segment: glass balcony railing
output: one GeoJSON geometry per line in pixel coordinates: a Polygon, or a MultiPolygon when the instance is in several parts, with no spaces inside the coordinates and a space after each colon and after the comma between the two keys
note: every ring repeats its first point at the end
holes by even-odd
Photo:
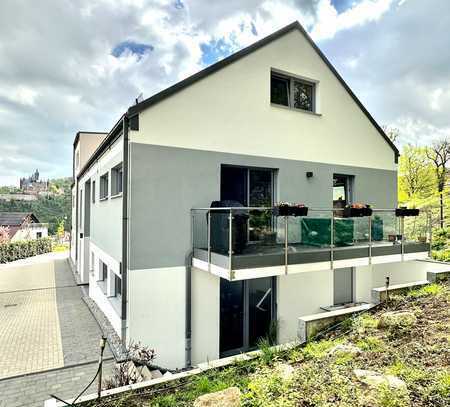
{"type": "Polygon", "coordinates": [[[331,269],[339,265],[335,262],[367,257],[369,265],[375,257],[397,255],[403,260],[406,254],[429,252],[430,243],[429,220],[428,212],[421,212],[417,217],[407,217],[399,216],[395,209],[373,209],[370,216],[351,216],[342,209],[319,209],[309,208],[306,216],[278,216],[276,208],[238,207],[227,208],[200,208],[192,209],[192,237],[194,258],[210,270],[214,266],[231,271],[239,269],[251,269],[262,267],[284,266],[288,273],[288,266],[329,261],[331,269]]]}

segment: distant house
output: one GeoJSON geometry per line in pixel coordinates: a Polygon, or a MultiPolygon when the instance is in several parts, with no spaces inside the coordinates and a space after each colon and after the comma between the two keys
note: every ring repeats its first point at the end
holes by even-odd
{"type": "Polygon", "coordinates": [[[32,240],[48,236],[48,223],[41,223],[33,213],[21,212],[0,212],[0,227],[7,228],[10,241],[13,242],[25,240],[32,240]]]}

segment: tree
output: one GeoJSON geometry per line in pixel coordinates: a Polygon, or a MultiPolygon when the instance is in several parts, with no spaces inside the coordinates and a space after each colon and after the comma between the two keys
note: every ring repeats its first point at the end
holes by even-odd
{"type": "Polygon", "coordinates": [[[395,143],[398,139],[400,134],[400,130],[398,128],[390,127],[386,125],[383,125],[382,128],[385,133],[392,142],[395,143]]]}
{"type": "Polygon", "coordinates": [[[440,139],[442,140],[435,141],[432,146],[427,149],[427,156],[433,166],[435,174],[436,180],[437,191],[439,195],[440,205],[440,226],[443,230],[444,226],[444,192],[446,181],[448,168],[447,168],[450,162],[450,143],[448,139],[440,139]]]}
{"type": "Polygon", "coordinates": [[[64,236],[64,220],[61,220],[58,225],[57,227],[56,234],[60,242],[60,244],[63,240],[64,236]]]}
{"type": "Polygon", "coordinates": [[[430,194],[433,186],[433,171],[427,156],[427,149],[424,147],[419,147],[408,144],[404,148],[400,157],[399,168],[399,201],[409,201],[423,198],[430,194]]]}

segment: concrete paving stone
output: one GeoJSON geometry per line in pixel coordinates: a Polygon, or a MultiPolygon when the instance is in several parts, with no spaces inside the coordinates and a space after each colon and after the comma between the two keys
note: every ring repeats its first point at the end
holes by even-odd
{"type": "MultiPolygon", "coordinates": [[[[43,406],[44,400],[48,399],[51,392],[63,398],[75,397],[91,379],[97,370],[99,340],[102,332],[83,299],[83,291],[76,285],[66,260],[59,257],[45,263],[41,260],[34,266],[32,262],[9,269],[7,274],[0,273],[0,286],[10,289],[23,289],[23,291],[0,292],[0,407],[26,407],[43,406]],[[24,287],[16,286],[23,280],[12,273],[13,269],[21,277],[34,274],[24,287]],[[32,285],[41,288],[50,284],[54,287],[44,289],[28,290],[32,285]],[[6,377],[30,372],[29,375],[10,378],[6,377]],[[4,307],[5,304],[18,304],[10,307],[4,307]],[[93,362],[79,366],[83,362],[93,362]],[[5,276],[8,281],[3,285],[5,276]],[[58,370],[45,371],[54,368],[58,370]]],[[[105,362],[104,377],[107,377],[115,362],[105,362]]],[[[104,354],[106,359],[111,358],[112,354],[108,345],[104,354]]],[[[88,392],[95,392],[96,383],[88,392]]]]}

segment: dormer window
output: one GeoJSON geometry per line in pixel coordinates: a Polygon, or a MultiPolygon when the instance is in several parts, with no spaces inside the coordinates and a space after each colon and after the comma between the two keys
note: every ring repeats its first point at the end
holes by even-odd
{"type": "Polygon", "coordinates": [[[287,76],[276,72],[271,72],[271,103],[274,104],[311,112],[315,112],[315,91],[316,83],[294,77],[287,76]]]}

